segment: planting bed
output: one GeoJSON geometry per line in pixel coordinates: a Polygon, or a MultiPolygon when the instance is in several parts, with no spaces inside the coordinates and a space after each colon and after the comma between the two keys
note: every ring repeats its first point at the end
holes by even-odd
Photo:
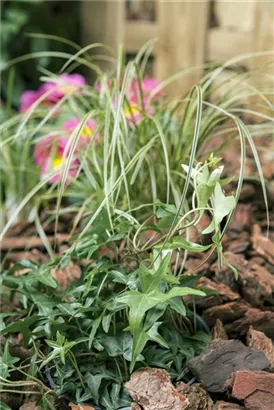
{"type": "MultiPolygon", "coordinates": [[[[134,401],[131,409],[158,410],[204,409],[227,410],[245,409],[256,410],[267,410],[274,409],[274,374],[272,373],[274,364],[274,253],[274,235],[273,214],[270,210],[269,234],[267,238],[268,225],[260,185],[253,181],[244,184],[239,203],[223,242],[225,259],[238,270],[238,280],[227,266],[219,270],[215,253],[210,255],[190,253],[185,266],[185,275],[194,276],[199,275],[196,287],[212,291],[210,295],[196,300],[195,307],[197,313],[213,336],[207,349],[187,363],[193,376],[187,384],[181,382],[172,384],[166,371],[159,369],[141,369],[134,373],[126,387],[134,401]]],[[[35,228],[32,224],[18,225],[12,228],[2,242],[2,251],[6,264],[14,264],[23,259],[39,264],[47,262],[48,258],[42,241],[35,233],[35,228]]],[[[72,263],[64,269],[52,270],[52,274],[59,283],[62,289],[66,289],[70,282],[79,279],[81,275],[80,267],[72,263]]],[[[60,217],[59,230],[56,240],[56,253],[62,253],[68,246],[72,219],[69,214],[60,217]]],[[[35,395],[26,395],[22,401],[18,395],[3,393],[1,398],[14,409],[18,408],[26,410],[39,409],[34,405],[35,395]]],[[[22,334],[14,335],[10,349],[10,353],[25,360],[32,354],[21,345],[22,334]]],[[[263,164],[264,170],[268,177],[268,190],[269,208],[272,209],[274,201],[273,190],[273,162],[266,158],[263,164]]],[[[2,297],[2,312],[9,312],[16,309],[16,299],[11,302],[2,297]]],[[[233,169],[238,160],[237,155],[231,150],[226,153],[227,165],[233,169]]],[[[46,225],[45,229],[50,243],[54,243],[53,226],[46,225]]],[[[91,406],[75,405],[71,404],[72,410],[89,410],[91,406]]],[[[56,406],[61,409],[69,408],[67,403],[61,400],[56,406]]],[[[250,160],[247,166],[247,173],[252,174],[253,166],[250,160]]],[[[16,275],[24,274],[28,269],[15,271],[16,275]]],[[[192,301],[186,296],[184,301],[192,307],[192,301]]],[[[1,343],[3,349],[7,339],[1,337],[1,343]]],[[[43,213],[46,221],[47,209],[43,213]]],[[[202,222],[207,224],[206,217],[202,222]]],[[[271,143],[266,145],[271,149],[271,143]]],[[[85,259],[84,264],[90,262],[85,259]]],[[[46,380],[50,382],[49,376],[46,380]]]]}

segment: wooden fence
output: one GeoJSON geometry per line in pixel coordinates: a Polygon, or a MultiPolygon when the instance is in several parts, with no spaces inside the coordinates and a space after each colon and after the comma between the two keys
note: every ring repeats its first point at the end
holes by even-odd
{"type": "MultiPolygon", "coordinates": [[[[226,1],[222,0],[178,1],[169,0],[141,1],[134,0],[100,1],[84,1],[82,9],[83,23],[83,37],[85,44],[96,42],[103,42],[117,50],[119,44],[123,44],[127,53],[135,54],[144,43],[154,38],[158,40],[154,52],[153,74],[158,78],[162,79],[180,69],[201,65],[206,62],[218,60],[227,60],[235,56],[246,53],[273,49],[274,41],[273,33],[274,29],[273,19],[274,15],[274,5],[272,1],[257,0],[251,1],[226,1]]],[[[203,70],[198,69],[181,82],[181,87],[177,82],[175,93],[182,87],[188,88],[201,77],[203,70]]],[[[252,59],[248,62],[252,66],[252,59]]]]}

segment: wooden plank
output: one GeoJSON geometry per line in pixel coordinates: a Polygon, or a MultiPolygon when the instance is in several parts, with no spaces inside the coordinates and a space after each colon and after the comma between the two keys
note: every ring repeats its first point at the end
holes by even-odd
{"type": "MultiPolygon", "coordinates": [[[[98,42],[110,46],[117,54],[118,46],[124,42],[125,12],[125,0],[107,1],[102,1],[96,0],[94,1],[83,1],[81,10],[82,20],[82,41],[83,45],[91,44],[98,42]]],[[[105,68],[107,64],[103,64],[105,68]]]]}
{"type": "MultiPolygon", "coordinates": [[[[158,37],[159,41],[157,46],[156,59],[156,74],[159,79],[163,79],[176,71],[203,64],[205,60],[206,44],[206,33],[208,25],[208,21],[209,1],[203,0],[199,2],[183,1],[163,1],[157,2],[158,37]]],[[[198,69],[190,74],[181,78],[181,79],[170,85],[169,92],[171,96],[177,96],[186,93],[191,87],[195,83],[202,77],[202,69],[198,69]]]]}
{"type": "MultiPolygon", "coordinates": [[[[255,57],[251,60],[251,67],[258,71],[252,75],[251,81],[253,86],[262,92],[267,89],[272,91],[272,95],[267,95],[273,104],[274,102],[274,64],[274,3],[271,1],[258,0],[256,3],[255,18],[255,24],[252,36],[253,52],[261,52],[266,51],[268,54],[255,57]]],[[[249,108],[254,110],[258,109],[262,112],[271,116],[273,116],[273,111],[268,108],[261,109],[262,100],[259,96],[255,96],[249,99],[249,108]]]]}
{"type": "Polygon", "coordinates": [[[227,29],[217,28],[210,28],[208,35],[208,61],[221,60],[227,60],[233,57],[241,54],[250,52],[252,48],[252,32],[231,31],[227,29]]]}
{"type": "Polygon", "coordinates": [[[244,31],[248,31],[252,30],[254,26],[254,22],[256,3],[255,1],[243,1],[239,0],[235,1],[221,0],[215,0],[214,5],[214,10],[216,19],[218,24],[220,28],[234,29],[244,31]]]}
{"type": "Polygon", "coordinates": [[[127,52],[132,53],[137,53],[142,46],[148,41],[157,37],[157,23],[148,21],[127,21],[125,24],[125,48],[127,52]]]}

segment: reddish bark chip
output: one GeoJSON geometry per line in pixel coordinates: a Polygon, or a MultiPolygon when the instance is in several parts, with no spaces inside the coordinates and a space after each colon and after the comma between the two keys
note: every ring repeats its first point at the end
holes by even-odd
{"type": "Polygon", "coordinates": [[[185,395],[176,390],[172,384],[168,373],[164,370],[153,368],[149,368],[145,369],[141,369],[133,373],[130,380],[125,385],[126,388],[134,401],[141,405],[144,410],[184,410],[189,404],[189,402],[185,395]]]}
{"type": "Polygon", "coordinates": [[[234,230],[238,232],[241,232],[246,229],[250,229],[250,228],[252,221],[253,215],[252,208],[251,204],[247,204],[239,203],[237,206],[235,211],[231,222],[229,228],[230,230],[234,230]]]}
{"type": "Polygon", "coordinates": [[[207,323],[210,327],[214,325],[218,318],[224,324],[232,322],[240,318],[244,317],[246,313],[250,306],[244,302],[240,301],[233,301],[235,302],[230,302],[219,306],[215,306],[208,309],[203,312],[203,318],[207,323]]]}
{"type": "Polygon", "coordinates": [[[233,389],[231,393],[233,397],[239,400],[244,401],[245,406],[250,410],[274,410],[274,374],[262,371],[251,371],[241,370],[233,373],[231,378],[227,384],[233,389]]]}
{"type": "Polygon", "coordinates": [[[262,234],[260,226],[256,224],[256,225],[253,226],[251,239],[253,247],[259,255],[262,255],[270,264],[274,264],[274,242],[262,234]]]}
{"type": "Polygon", "coordinates": [[[274,344],[273,344],[271,339],[267,337],[264,333],[256,330],[251,326],[250,328],[247,336],[248,346],[263,351],[265,355],[268,359],[270,362],[272,367],[274,368],[274,344]]]}
{"type": "Polygon", "coordinates": [[[195,302],[198,308],[203,310],[215,306],[220,305],[227,302],[231,302],[240,299],[240,295],[232,290],[226,285],[222,283],[217,283],[205,277],[201,277],[197,282],[196,286],[206,290],[212,290],[217,292],[216,294],[207,296],[199,299],[195,302]]]}

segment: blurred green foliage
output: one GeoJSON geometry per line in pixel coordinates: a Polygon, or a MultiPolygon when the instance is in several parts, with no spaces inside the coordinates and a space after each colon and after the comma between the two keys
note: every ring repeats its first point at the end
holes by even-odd
{"type": "MultiPolygon", "coordinates": [[[[71,52],[74,50],[67,44],[44,37],[40,38],[28,36],[28,33],[34,33],[58,36],[79,43],[80,37],[80,20],[79,16],[80,2],[72,1],[19,0],[1,0],[1,68],[3,68],[8,61],[26,54],[52,50],[62,52],[71,52]]],[[[14,66],[9,70],[2,71],[1,92],[1,100],[10,107],[17,108],[22,91],[28,88],[33,89],[37,88],[39,84],[40,69],[43,68],[55,72],[60,68],[62,61],[57,58],[51,58],[47,56],[33,59],[29,59],[14,66]]]]}

